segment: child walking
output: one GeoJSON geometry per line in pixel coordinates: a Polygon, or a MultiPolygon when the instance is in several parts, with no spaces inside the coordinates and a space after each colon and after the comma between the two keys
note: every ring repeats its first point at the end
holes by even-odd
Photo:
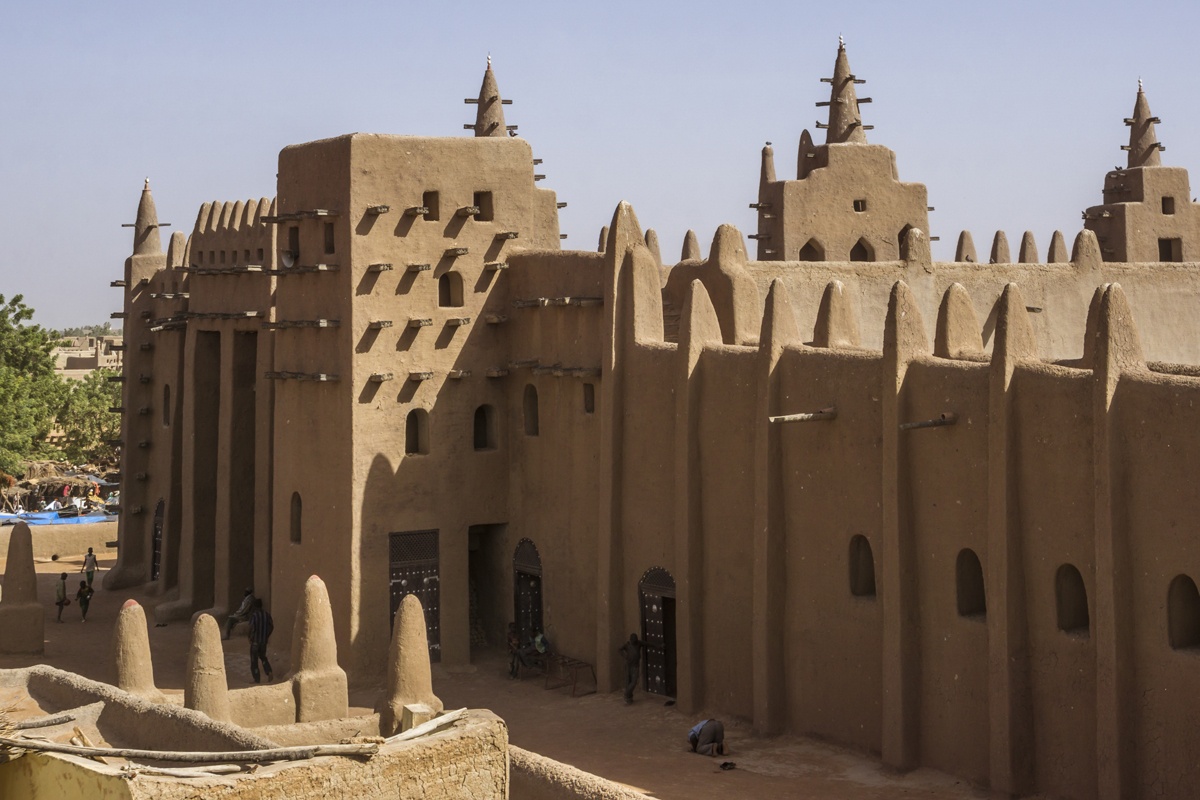
{"type": "Polygon", "coordinates": [[[60,574],[60,578],[56,585],[56,604],[58,608],[57,617],[57,622],[62,623],[63,608],[71,602],[67,599],[67,590],[66,586],[67,574],[66,572],[60,574]]]}
{"type": "Polygon", "coordinates": [[[82,616],[82,621],[86,623],[86,620],[91,598],[94,593],[94,589],[85,581],[80,581],[79,589],[75,597],[79,604],[82,616]]]}

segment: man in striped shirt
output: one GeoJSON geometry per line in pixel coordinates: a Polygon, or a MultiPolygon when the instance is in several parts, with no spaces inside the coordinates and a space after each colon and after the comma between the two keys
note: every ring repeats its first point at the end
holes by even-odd
{"type": "Polygon", "coordinates": [[[249,619],[250,661],[251,673],[255,683],[260,683],[259,659],[262,663],[268,683],[274,680],[271,666],[267,658],[267,643],[273,630],[273,621],[270,614],[264,609],[262,599],[256,597],[252,604],[252,609],[249,619]]]}

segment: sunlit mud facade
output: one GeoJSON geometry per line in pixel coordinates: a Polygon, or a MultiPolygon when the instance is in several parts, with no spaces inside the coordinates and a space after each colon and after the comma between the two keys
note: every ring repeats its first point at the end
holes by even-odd
{"type": "Polygon", "coordinates": [[[193,232],[162,253],[149,191],[144,194],[126,280],[121,561],[108,586],[155,581],[174,601],[158,609],[165,618],[227,612],[250,584],[283,620],[296,611],[304,576],[320,573],[332,595],[340,658],[354,680],[382,675],[392,615],[404,593],[422,598],[433,658],[462,665],[476,644],[502,645],[507,622],[545,630],[557,651],[595,664],[602,690],[620,684],[617,646],[635,630],[649,641],[644,687],[685,707],[750,718],[761,730],[807,733],[876,753],[896,768],[929,765],[1006,792],[1085,797],[1184,796],[1198,783],[1200,668],[1200,554],[1192,524],[1200,515],[1200,326],[1200,220],[1183,169],[1159,165],[1155,121],[1140,90],[1130,125],[1129,166],[1105,177],[1103,205],[1090,209],[1071,247],[1056,233],[1043,257],[1028,233],[1013,256],[1002,232],[982,258],[965,232],[950,263],[931,260],[925,187],[900,181],[893,152],[867,142],[848,60],[839,48],[823,145],[802,134],[795,179],[777,179],[772,147],[762,151],[755,261],[735,228],[720,227],[706,257],[691,233],[678,263],[663,263],[656,236],[622,203],[594,252],[561,250],[555,193],[539,188],[533,151],[507,131],[495,78],[486,72],[471,137],[435,138],[356,134],[289,147],[281,152],[276,200],[204,204],[193,232]]]}

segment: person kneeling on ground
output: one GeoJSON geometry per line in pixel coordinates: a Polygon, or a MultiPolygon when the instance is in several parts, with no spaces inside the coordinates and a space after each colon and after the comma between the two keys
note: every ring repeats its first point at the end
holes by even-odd
{"type": "Polygon", "coordinates": [[[245,588],[244,596],[237,610],[227,618],[223,639],[228,640],[237,624],[248,619],[252,609],[255,598],[252,587],[245,588]]]}
{"type": "Polygon", "coordinates": [[[693,752],[704,755],[712,756],[725,754],[724,741],[724,728],[721,720],[707,719],[699,722],[688,732],[688,740],[693,752]]]}

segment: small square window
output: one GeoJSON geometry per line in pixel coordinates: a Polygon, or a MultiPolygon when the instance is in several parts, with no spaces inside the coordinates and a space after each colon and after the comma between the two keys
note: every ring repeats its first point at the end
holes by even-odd
{"type": "Polygon", "coordinates": [[[488,191],[474,192],[473,205],[480,210],[473,218],[477,221],[493,221],[494,215],[492,192],[488,191]]]}
{"type": "Polygon", "coordinates": [[[583,383],[583,402],[584,412],[589,414],[594,413],[595,405],[595,399],[594,384],[590,383],[583,383]]]}
{"type": "Polygon", "coordinates": [[[1161,202],[1162,204],[1162,213],[1165,215],[1174,215],[1175,211],[1175,201],[1173,197],[1163,197],[1161,202]]]}
{"type": "Polygon", "coordinates": [[[210,264],[216,264],[216,251],[209,251],[208,260],[210,264]]]}
{"type": "Polygon", "coordinates": [[[231,261],[235,266],[238,262],[238,251],[235,249],[230,251],[230,255],[231,261]]]}
{"type": "Polygon", "coordinates": [[[334,224],[331,222],[326,222],[323,227],[324,233],[324,254],[332,254],[335,252],[334,229],[334,224]]]}
{"type": "Polygon", "coordinates": [[[300,243],[300,232],[298,226],[289,226],[288,231],[288,250],[291,254],[293,262],[298,261],[299,257],[300,243]]]}
{"type": "Polygon", "coordinates": [[[439,193],[436,191],[427,191],[423,193],[422,202],[422,206],[427,209],[423,217],[426,221],[437,221],[440,217],[440,210],[439,193]]]}
{"type": "Polygon", "coordinates": [[[257,248],[257,260],[259,264],[262,264],[264,260],[264,248],[257,248]]]}
{"type": "Polygon", "coordinates": [[[249,264],[251,257],[251,251],[248,249],[244,249],[244,259],[245,263],[249,264]]]}
{"type": "Polygon", "coordinates": [[[223,264],[226,262],[226,251],[220,251],[220,263],[223,264]]]}
{"type": "Polygon", "coordinates": [[[866,199],[857,199],[853,201],[853,208],[855,212],[865,212],[867,209],[867,203],[866,199]]]}

